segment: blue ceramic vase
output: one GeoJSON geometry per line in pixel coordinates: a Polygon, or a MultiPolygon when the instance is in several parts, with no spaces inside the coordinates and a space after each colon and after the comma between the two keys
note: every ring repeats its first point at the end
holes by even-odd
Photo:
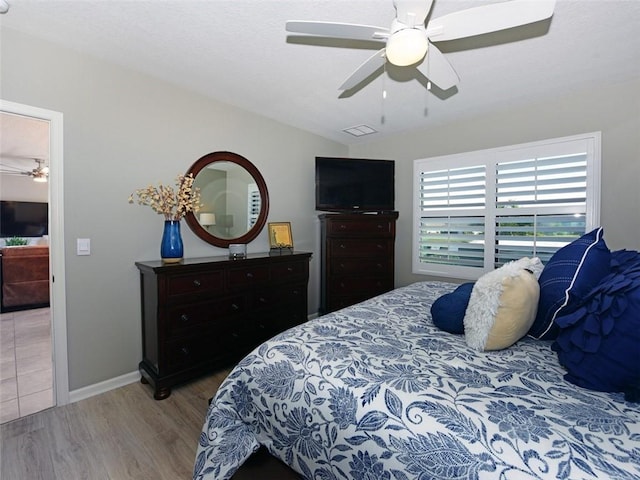
{"type": "Polygon", "coordinates": [[[161,245],[161,258],[164,263],[178,263],[183,257],[183,244],[180,229],[180,220],[166,220],[164,223],[164,227],[161,245]]]}

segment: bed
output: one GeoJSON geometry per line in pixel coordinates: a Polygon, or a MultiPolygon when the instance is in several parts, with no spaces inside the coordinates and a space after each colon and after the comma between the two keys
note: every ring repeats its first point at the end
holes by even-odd
{"type": "Polygon", "coordinates": [[[355,479],[379,480],[436,479],[640,479],[640,404],[625,401],[624,394],[596,392],[568,383],[550,342],[524,338],[508,349],[481,353],[467,346],[464,336],[444,332],[433,325],[430,314],[430,304],[457,285],[441,282],[418,282],[295,327],[260,345],[231,371],[210,405],[199,440],[193,479],[228,479],[261,446],[309,480],[355,479]]]}

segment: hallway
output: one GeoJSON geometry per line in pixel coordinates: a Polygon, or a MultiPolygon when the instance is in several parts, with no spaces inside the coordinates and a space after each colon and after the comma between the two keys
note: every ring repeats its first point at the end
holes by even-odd
{"type": "Polygon", "coordinates": [[[4,423],[54,406],[52,364],[51,321],[49,308],[0,313],[0,423],[4,423]]]}

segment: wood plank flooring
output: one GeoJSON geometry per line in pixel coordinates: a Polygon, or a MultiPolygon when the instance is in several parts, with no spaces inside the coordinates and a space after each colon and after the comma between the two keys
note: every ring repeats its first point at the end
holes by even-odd
{"type": "MultiPolygon", "coordinates": [[[[154,401],[151,387],[136,383],[68,405],[53,408],[4,424],[0,426],[0,477],[4,480],[51,480],[55,479],[128,480],[167,480],[190,479],[199,435],[210,398],[227,375],[227,370],[173,389],[169,399],[154,401]]],[[[234,476],[234,480],[265,479],[291,480],[301,478],[267,453],[261,453],[251,458],[234,476]]]]}

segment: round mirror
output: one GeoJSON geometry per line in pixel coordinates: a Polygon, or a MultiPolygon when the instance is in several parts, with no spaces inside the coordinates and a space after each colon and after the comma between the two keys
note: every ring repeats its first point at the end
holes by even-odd
{"type": "Polygon", "coordinates": [[[266,222],[269,206],[269,199],[266,184],[258,169],[247,159],[237,154],[229,152],[212,152],[198,159],[186,173],[194,176],[194,187],[201,188],[201,207],[198,213],[189,212],[185,217],[187,224],[196,235],[205,241],[217,247],[227,248],[231,243],[248,243],[257,237],[266,222]]]}

